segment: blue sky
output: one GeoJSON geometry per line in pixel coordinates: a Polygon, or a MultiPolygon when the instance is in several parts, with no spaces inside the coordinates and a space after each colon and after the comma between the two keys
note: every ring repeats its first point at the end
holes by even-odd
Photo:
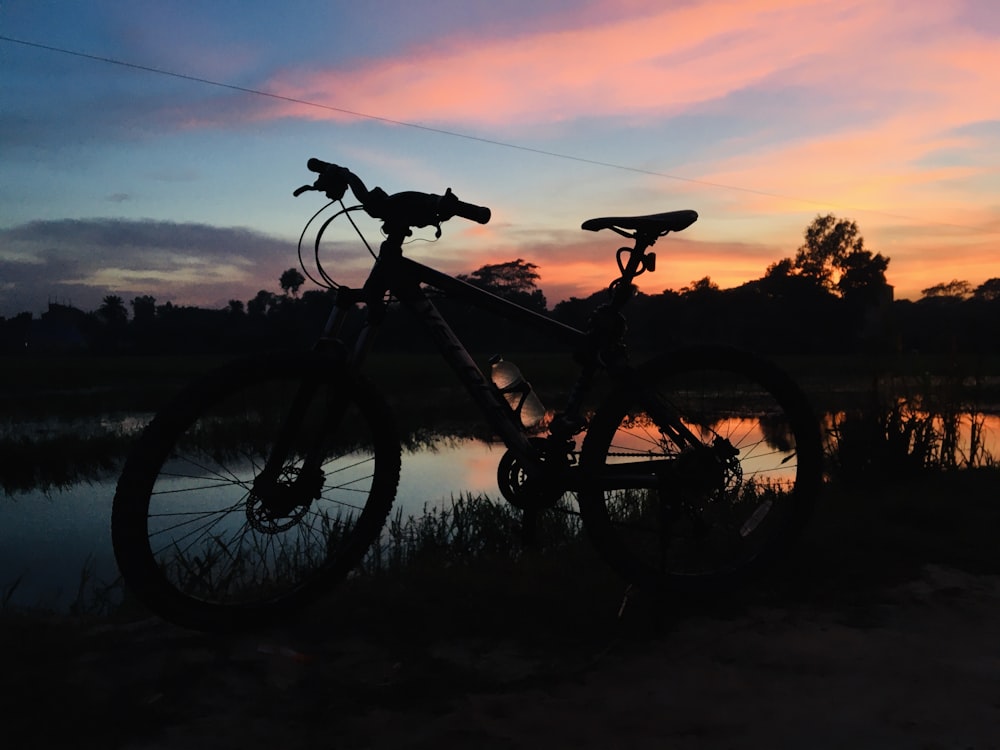
{"type": "MultiPolygon", "coordinates": [[[[290,191],[310,179],[303,165],[312,155],[343,164],[385,190],[455,191],[462,199],[491,206],[494,218],[486,228],[451,222],[440,241],[411,244],[409,254],[452,273],[519,257],[537,263],[549,302],[594,291],[613,278],[616,238],[580,232],[580,223],[591,216],[694,208],[700,222],[659,246],[659,272],[644,279],[643,291],[678,289],[706,275],[725,288],[761,276],[769,264],[795,253],[808,222],[822,212],[856,220],[869,248],[890,257],[889,278],[900,297],[916,298],[923,287],[957,278],[977,284],[999,274],[1000,187],[1000,6],[992,2],[701,1],[622,0],[505,2],[144,2],[14,0],[0,9],[0,235],[0,315],[43,311],[51,299],[94,310],[106,293],[214,307],[276,288],[281,271],[296,264],[295,243],[306,220],[322,204],[315,194],[294,200],[290,191]],[[117,65],[30,45],[56,48],[132,64],[117,65]],[[140,69],[152,68],[227,85],[217,86],[140,69]],[[274,93],[284,99],[250,94],[238,88],[274,93]]],[[[344,282],[359,281],[368,257],[345,226],[333,232],[326,265],[344,282]]],[[[377,225],[368,224],[365,233],[377,242],[377,225]]]]}

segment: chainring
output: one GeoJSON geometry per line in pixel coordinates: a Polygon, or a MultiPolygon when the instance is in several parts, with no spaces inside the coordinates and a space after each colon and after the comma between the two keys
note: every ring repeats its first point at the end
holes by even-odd
{"type": "MultiPolygon", "coordinates": [[[[554,484],[545,476],[533,476],[523,465],[519,458],[508,449],[498,464],[497,477],[499,488],[505,499],[516,508],[527,511],[536,511],[554,507],[564,493],[564,488],[554,484]]],[[[530,441],[539,448],[547,447],[547,440],[543,438],[531,438],[530,441]]],[[[569,466],[572,462],[572,454],[567,452],[562,460],[569,466]]]]}

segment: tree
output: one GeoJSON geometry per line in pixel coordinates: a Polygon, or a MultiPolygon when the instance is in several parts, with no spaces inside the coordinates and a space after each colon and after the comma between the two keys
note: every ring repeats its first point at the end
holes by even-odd
{"type": "Polygon", "coordinates": [[[955,279],[949,282],[935,285],[921,290],[922,296],[927,299],[941,299],[962,300],[966,299],[972,295],[972,287],[968,281],[955,279]]]}
{"type": "Polygon", "coordinates": [[[305,278],[299,270],[293,267],[288,269],[282,273],[279,279],[279,285],[287,297],[290,293],[292,297],[297,297],[298,291],[305,281],[305,278]]]}
{"type": "Polygon", "coordinates": [[[804,244],[798,248],[794,259],[787,258],[770,265],[761,281],[760,288],[770,295],[803,294],[809,288],[823,290],[849,301],[872,305],[891,296],[891,289],[885,277],[890,259],[878,253],[874,254],[864,247],[864,242],[855,221],[839,219],[831,214],[823,216],[817,216],[805,231],[804,244]]]}
{"type": "Polygon", "coordinates": [[[540,277],[537,271],[537,265],[520,259],[515,260],[497,264],[487,264],[474,271],[470,275],[460,274],[457,278],[524,306],[536,310],[543,311],[547,309],[547,302],[541,290],[536,287],[540,277]]]}
{"type": "Polygon", "coordinates": [[[794,305],[804,305],[834,296],[831,290],[821,286],[814,279],[798,273],[791,258],[785,258],[770,265],[761,279],[750,283],[750,288],[756,288],[765,298],[794,305]]]}
{"type": "Polygon", "coordinates": [[[776,282],[788,278],[794,271],[792,258],[785,258],[768,266],[765,272],[764,279],[771,280],[776,282]]]}
{"type": "Polygon", "coordinates": [[[227,312],[234,317],[240,317],[244,315],[245,311],[245,307],[243,301],[235,299],[230,299],[227,308],[227,312]]]}
{"type": "Polygon", "coordinates": [[[478,286],[498,293],[515,292],[529,292],[535,289],[539,277],[536,264],[526,262],[520,259],[503,263],[485,265],[468,275],[460,274],[458,278],[471,282],[478,286]]]}
{"type": "Polygon", "coordinates": [[[259,290],[256,296],[252,299],[248,301],[246,307],[248,315],[255,318],[264,317],[270,309],[274,307],[275,301],[275,295],[267,290],[259,290]]]}
{"type": "Polygon", "coordinates": [[[863,240],[854,221],[838,220],[832,213],[825,216],[817,216],[805,231],[805,242],[797,251],[794,261],[794,267],[799,275],[814,280],[818,285],[828,289],[834,289],[836,282],[833,278],[836,270],[840,270],[847,255],[864,250],[863,240]]]}
{"type": "Polygon", "coordinates": [[[692,281],[689,285],[682,288],[680,294],[686,297],[696,295],[705,296],[719,291],[719,286],[707,276],[697,281],[692,281]]]}
{"type": "Polygon", "coordinates": [[[858,302],[868,305],[874,305],[883,300],[891,300],[890,289],[885,274],[890,260],[880,254],[872,254],[869,250],[861,249],[850,253],[843,258],[839,267],[842,274],[835,286],[845,301],[858,302]]]}
{"type": "Polygon", "coordinates": [[[976,288],[973,293],[973,298],[979,300],[990,302],[1000,300],[1000,278],[991,278],[976,288]]]}
{"type": "Polygon", "coordinates": [[[133,310],[133,319],[136,324],[146,324],[150,322],[154,319],[156,310],[156,302],[155,298],[149,295],[142,295],[134,298],[130,303],[133,310]]]}
{"type": "Polygon", "coordinates": [[[122,325],[127,322],[128,314],[124,301],[120,296],[114,295],[109,295],[104,297],[98,312],[109,325],[122,325]]]}

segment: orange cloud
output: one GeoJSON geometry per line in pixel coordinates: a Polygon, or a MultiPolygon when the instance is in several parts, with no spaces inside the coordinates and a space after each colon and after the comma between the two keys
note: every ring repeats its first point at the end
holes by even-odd
{"type": "MultiPolygon", "coordinates": [[[[500,233],[487,244],[463,248],[461,255],[448,256],[446,248],[439,248],[433,258],[424,258],[424,262],[452,273],[467,273],[485,264],[503,262],[519,258],[537,265],[540,277],[539,286],[545,293],[550,305],[570,297],[585,297],[607,288],[618,275],[615,257],[617,248],[628,243],[610,232],[594,235],[577,229],[558,232],[533,233],[525,231],[500,233]]],[[[733,287],[762,276],[769,264],[794,253],[795,245],[786,249],[766,244],[703,241],[672,235],[659,241],[654,249],[658,257],[657,272],[642,275],[636,282],[643,292],[655,294],[669,288],[677,290],[708,275],[723,288],[733,287]]]]}
{"type": "MultiPolygon", "coordinates": [[[[286,97],[308,100],[396,120],[500,126],[518,123],[556,122],[597,115],[656,116],[680,111],[694,104],[720,98],[811,60],[850,55],[867,31],[882,24],[901,24],[898,14],[885,4],[817,3],[729,0],[656,10],[593,26],[577,27],[567,18],[567,28],[511,38],[471,38],[438,40],[435,45],[409,50],[397,57],[361,64],[352,70],[290,71],[270,82],[268,88],[286,97]]],[[[289,102],[278,103],[267,116],[344,119],[345,114],[289,102]]]]}
{"type": "MultiPolygon", "coordinates": [[[[659,4],[630,4],[632,15],[598,25],[579,25],[567,18],[566,27],[510,38],[448,38],[392,58],[359,63],[353,70],[289,71],[267,86],[280,94],[400,121],[438,125],[498,128],[548,125],[607,115],[646,123],[708,106],[737,120],[746,113],[725,103],[728,95],[755,88],[777,97],[794,90],[803,109],[783,114],[800,124],[782,141],[761,147],[749,131],[744,144],[721,144],[737,154],[699,163],[696,177],[711,182],[754,187],[763,192],[838,205],[859,205],[879,209],[913,202],[919,195],[900,195],[908,184],[971,177],[997,165],[944,166],[931,172],[920,161],[941,151],[967,146],[951,132],[966,123],[998,119],[996,91],[1000,90],[1000,48],[994,40],[953,23],[954,8],[945,3],[798,2],[791,0],[732,0],[664,8],[659,4]]],[[[345,119],[345,113],[280,101],[260,116],[345,119]]],[[[767,112],[755,112],[755,128],[766,128],[767,112]]]]}
{"type": "MultiPolygon", "coordinates": [[[[769,262],[792,255],[815,214],[831,212],[857,220],[872,249],[892,256],[889,279],[905,297],[950,277],[947,258],[954,247],[969,253],[968,276],[976,284],[997,273],[978,254],[1000,222],[992,197],[1000,187],[998,149],[969,134],[964,125],[1000,120],[1000,45],[985,33],[956,21],[957,5],[944,3],[765,0],[684,3],[633,3],[601,25],[569,18],[536,33],[507,38],[488,35],[444,39],[385,60],[361,61],[352,69],[288,71],[267,86],[283,95],[391,119],[457,129],[544,128],[546,136],[572,131],[568,124],[586,118],[614,117],[655,131],[656,122],[691,112],[738,119],[749,114],[746,136],[718,144],[718,155],[701,153],[685,166],[683,152],[673,156],[680,172],[696,178],[702,185],[681,185],[707,219],[687,243],[667,244],[660,274],[643,280],[648,291],[679,287],[707,275],[725,288],[761,276],[769,262]],[[733,95],[749,91],[768,94],[734,103],[733,95]],[[771,100],[786,104],[773,115],[767,108],[771,100]],[[748,188],[744,191],[720,191],[726,185],[748,188]]],[[[449,256],[448,244],[417,252],[441,259],[445,270],[468,271],[484,263],[522,257],[540,265],[543,288],[551,300],[595,291],[614,277],[614,238],[604,244],[572,234],[517,236],[497,225],[464,230],[472,250],[449,256]]],[[[284,101],[260,116],[346,119],[344,113],[284,101]]],[[[646,179],[647,194],[671,194],[667,209],[675,206],[678,183],[646,179]]],[[[417,155],[412,165],[426,184],[427,160],[417,155]]],[[[646,155],[641,163],[657,171],[655,157],[646,155]]],[[[574,200],[588,191],[574,187],[574,200]]]]}

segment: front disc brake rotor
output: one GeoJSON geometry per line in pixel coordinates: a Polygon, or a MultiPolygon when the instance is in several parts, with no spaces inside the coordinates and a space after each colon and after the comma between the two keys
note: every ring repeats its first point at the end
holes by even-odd
{"type": "Polygon", "coordinates": [[[319,493],[302,482],[298,468],[286,467],[278,479],[262,490],[256,486],[249,494],[246,501],[246,515],[251,526],[258,532],[272,534],[284,531],[298,523],[308,511],[312,500],[319,493]]]}

